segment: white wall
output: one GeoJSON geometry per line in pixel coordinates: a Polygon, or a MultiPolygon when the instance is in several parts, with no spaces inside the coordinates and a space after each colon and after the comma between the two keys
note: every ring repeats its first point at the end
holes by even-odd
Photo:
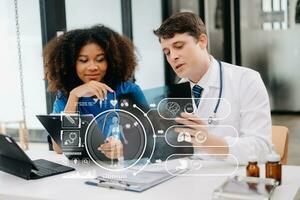
{"type": "Polygon", "coordinates": [[[120,33],[122,33],[121,9],[120,0],[65,0],[66,13],[67,29],[70,30],[75,28],[79,28],[88,27],[97,24],[101,23],[111,28],[120,33]]]}
{"type": "Polygon", "coordinates": [[[140,85],[142,89],[145,89],[162,86],[165,84],[164,73],[164,67],[163,54],[157,37],[153,34],[153,30],[158,28],[162,21],[161,0],[132,0],[132,7],[133,29],[133,40],[135,45],[138,52],[138,69],[135,75],[138,84],[140,85]]]}
{"type": "MultiPolygon", "coordinates": [[[[39,0],[33,0],[31,1],[19,1],[19,19],[21,36],[22,58],[24,77],[25,103],[26,107],[26,115],[28,128],[42,128],[42,127],[35,117],[36,114],[46,113],[45,86],[43,78],[42,48],[40,20],[39,0]]],[[[13,1],[9,0],[1,0],[0,3],[0,58],[1,62],[0,67],[0,121],[13,121],[22,119],[20,83],[19,76],[16,37],[14,6],[13,1]]]]}

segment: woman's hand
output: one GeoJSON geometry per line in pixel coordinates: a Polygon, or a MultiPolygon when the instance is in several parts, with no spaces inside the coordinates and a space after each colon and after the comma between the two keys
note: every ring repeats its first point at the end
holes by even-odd
{"type": "Polygon", "coordinates": [[[63,152],[60,146],[52,139],[51,138],[52,142],[52,146],[54,151],[59,154],[62,154],[63,152]]]}
{"type": "Polygon", "coordinates": [[[84,97],[88,97],[95,96],[99,99],[103,100],[105,99],[107,95],[107,91],[112,92],[114,92],[109,86],[103,83],[96,81],[92,81],[94,80],[90,81],[73,89],[70,93],[70,95],[73,95],[77,97],[77,98],[84,97]]]}
{"type": "Polygon", "coordinates": [[[99,146],[98,150],[102,152],[105,156],[111,159],[118,159],[120,160],[123,156],[123,145],[121,141],[112,137],[110,137],[106,140],[107,142],[99,146]]]}
{"type": "Polygon", "coordinates": [[[99,99],[103,100],[106,98],[107,92],[107,91],[114,92],[110,87],[103,83],[96,81],[90,81],[73,89],[70,93],[64,112],[67,113],[73,113],[77,111],[77,109],[78,99],[81,97],[88,97],[95,96],[99,99]]]}

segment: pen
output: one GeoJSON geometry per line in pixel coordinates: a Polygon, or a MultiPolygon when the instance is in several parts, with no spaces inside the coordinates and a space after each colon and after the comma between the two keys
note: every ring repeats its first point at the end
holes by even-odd
{"type": "Polygon", "coordinates": [[[86,181],[85,184],[93,186],[103,187],[105,188],[116,189],[123,190],[127,190],[127,188],[125,188],[129,186],[121,185],[120,183],[108,182],[100,182],[86,181]]]}
{"type": "Polygon", "coordinates": [[[69,115],[65,115],[69,122],[71,122],[71,124],[75,124],[75,120],[70,116],[69,115]]]}

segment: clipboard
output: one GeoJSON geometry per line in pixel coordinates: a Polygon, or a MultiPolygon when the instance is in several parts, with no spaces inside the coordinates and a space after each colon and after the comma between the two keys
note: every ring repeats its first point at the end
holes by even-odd
{"type": "Polygon", "coordinates": [[[126,172],[131,175],[126,178],[127,179],[117,178],[108,178],[103,176],[99,176],[92,180],[84,182],[86,183],[84,184],[95,186],[113,189],[123,190],[127,191],[138,192],[142,192],[153,187],[173,178],[180,174],[182,174],[186,173],[189,169],[176,169],[178,170],[174,170],[171,174],[165,171],[144,171],[140,172],[137,176],[132,175],[133,170],[128,170],[132,172],[130,173],[126,172]],[[172,174],[176,174],[177,175],[172,175],[172,174]]]}
{"type": "Polygon", "coordinates": [[[278,180],[277,182],[275,179],[265,178],[249,177],[239,176],[233,176],[235,177],[230,177],[220,186],[216,189],[214,190],[212,198],[214,200],[222,199],[241,200],[247,200],[251,199],[262,200],[270,200],[273,192],[278,185],[278,180]]]}

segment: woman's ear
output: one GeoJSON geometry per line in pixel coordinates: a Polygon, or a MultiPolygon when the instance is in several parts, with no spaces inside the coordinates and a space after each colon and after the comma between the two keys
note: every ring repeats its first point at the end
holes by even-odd
{"type": "Polygon", "coordinates": [[[199,44],[202,50],[203,49],[207,49],[208,39],[206,34],[200,34],[199,39],[199,44]]]}

